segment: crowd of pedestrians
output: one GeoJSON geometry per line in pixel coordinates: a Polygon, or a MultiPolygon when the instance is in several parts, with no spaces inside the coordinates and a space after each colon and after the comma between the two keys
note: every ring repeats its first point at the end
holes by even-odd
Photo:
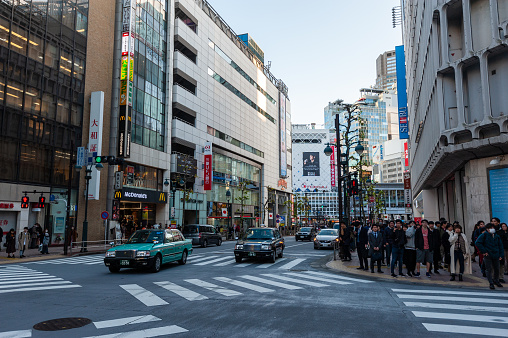
{"type": "Polygon", "coordinates": [[[353,226],[349,228],[342,224],[340,240],[342,249],[342,260],[350,260],[350,252],[356,247],[360,265],[357,269],[384,274],[383,267],[390,267],[391,277],[414,277],[418,278],[422,276],[421,266],[425,266],[425,276],[430,279],[433,274],[450,273],[450,281],[464,281],[464,274],[472,274],[472,264],[478,259],[479,268],[484,276],[488,280],[490,289],[501,288],[505,282],[504,275],[508,275],[508,229],[506,223],[501,223],[498,218],[493,218],[489,224],[480,221],[475,225],[470,242],[459,222],[449,223],[444,219],[434,222],[423,219],[419,225],[414,221],[409,221],[405,223],[401,220],[392,221],[381,224],[368,224],[364,225],[358,221],[353,222],[353,226]]]}

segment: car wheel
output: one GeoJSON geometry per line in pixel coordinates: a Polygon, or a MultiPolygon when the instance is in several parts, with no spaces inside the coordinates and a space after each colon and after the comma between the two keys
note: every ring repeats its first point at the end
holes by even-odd
{"type": "Polygon", "coordinates": [[[242,261],[242,257],[235,256],[237,257],[235,257],[236,263],[241,263],[242,261]]]}
{"type": "Polygon", "coordinates": [[[283,256],[283,251],[285,250],[281,249],[280,253],[278,255],[279,258],[282,258],[283,256]]]}
{"type": "Polygon", "coordinates": [[[187,257],[188,255],[187,250],[184,250],[182,254],[182,258],[177,262],[181,265],[185,265],[187,261],[187,257]]]}
{"type": "Polygon", "coordinates": [[[222,242],[222,239],[219,239],[217,243],[217,246],[221,246],[222,242]]]}
{"type": "Polygon", "coordinates": [[[206,248],[208,243],[207,244],[207,240],[204,240],[202,246],[204,248],[206,248]]]}
{"type": "Polygon", "coordinates": [[[275,249],[272,253],[271,258],[270,256],[270,261],[271,263],[275,263],[276,261],[277,253],[276,255],[276,251],[275,249]]]}
{"type": "Polygon", "coordinates": [[[162,262],[161,256],[158,254],[157,254],[154,261],[153,265],[151,269],[151,271],[155,273],[159,272],[161,268],[162,262]]]}
{"type": "Polygon", "coordinates": [[[120,267],[116,266],[109,266],[109,271],[112,273],[118,273],[120,271],[120,267]]]}

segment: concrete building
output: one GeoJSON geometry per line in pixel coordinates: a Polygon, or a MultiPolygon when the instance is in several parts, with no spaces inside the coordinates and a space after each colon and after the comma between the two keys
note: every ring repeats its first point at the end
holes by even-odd
{"type": "Polygon", "coordinates": [[[406,57],[408,105],[409,112],[411,173],[413,194],[419,202],[417,206],[425,218],[436,219],[443,217],[451,221],[458,221],[465,226],[468,237],[473,225],[479,220],[487,221],[492,217],[499,217],[503,222],[508,219],[506,202],[508,195],[506,170],[508,163],[504,156],[508,151],[507,117],[508,97],[505,92],[508,78],[508,2],[503,0],[481,1],[472,0],[458,1],[441,1],[406,1],[403,8],[404,24],[404,41],[406,57]]]}
{"type": "Polygon", "coordinates": [[[376,60],[376,81],[375,88],[383,90],[390,90],[395,83],[396,85],[396,65],[395,50],[384,52],[384,53],[378,56],[376,60]]]}

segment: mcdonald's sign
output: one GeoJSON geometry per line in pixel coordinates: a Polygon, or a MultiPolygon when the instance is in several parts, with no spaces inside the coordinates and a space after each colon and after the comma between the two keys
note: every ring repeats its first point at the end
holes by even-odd
{"type": "Polygon", "coordinates": [[[163,204],[167,203],[167,194],[163,191],[155,191],[142,189],[130,188],[125,187],[121,190],[116,190],[115,193],[114,198],[118,200],[127,201],[141,202],[154,203],[163,203],[163,204]]]}
{"type": "Polygon", "coordinates": [[[122,199],[122,191],[120,190],[116,190],[114,195],[114,199],[122,199]]]}
{"type": "Polygon", "coordinates": [[[159,202],[163,202],[164,204],[166,201],[166,193],[162,192],[160,192],[159,197],[159,202]]]}

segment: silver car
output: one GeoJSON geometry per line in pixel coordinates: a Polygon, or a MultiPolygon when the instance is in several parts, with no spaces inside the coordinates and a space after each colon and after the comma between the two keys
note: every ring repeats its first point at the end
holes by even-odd
{"type": "Polygon", "coordinates": [[[339,233],[338,229],[322,229],[317,235],[314,240],[314,249],[327,248],[333,248],[339,241],[339,233]]]}

